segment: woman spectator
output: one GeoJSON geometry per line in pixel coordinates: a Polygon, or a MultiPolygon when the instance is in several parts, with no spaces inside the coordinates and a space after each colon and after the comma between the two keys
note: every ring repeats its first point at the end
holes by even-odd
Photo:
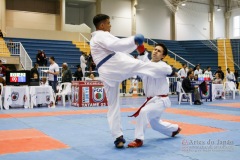
{"type": "Polygon", "coordinates": [[[222,77],[221,79],[221,74],[220,73],[216,73],[215,76],[215,81],[214,79],[213,84],[223,84],[222,77]]]}

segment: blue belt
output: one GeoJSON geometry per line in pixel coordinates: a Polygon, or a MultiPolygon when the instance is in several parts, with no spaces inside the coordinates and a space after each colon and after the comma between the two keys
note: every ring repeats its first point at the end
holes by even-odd
{"type": "Polygon", "coordinates": [[[98,70],[101,66],[103,64],[113,56],[117,53],[112,53],[114,54],[111,54],[107,56],[103,59],[102,59],[97,65],[98,70]]]}

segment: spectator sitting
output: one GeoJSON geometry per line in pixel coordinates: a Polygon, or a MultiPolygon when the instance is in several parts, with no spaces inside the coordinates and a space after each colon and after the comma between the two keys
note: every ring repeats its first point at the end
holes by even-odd
{"type": "MultiPolygon", "coordinates": [[[[4,78],[0,77],[0,83],[4,84],[2,85],[5,86],[6,84],[6,82],[4,78]]],[[[0,88],[0,93],[1,91],[1,86],[0,88]]]]}
{"type": "Polygon", "coordinates": [[[78,81],[82,80],[83,75],[82,70],[80,66],[78,66],[77,70],[74,74],[74,78],[75,76],[78,81]]]}
{"type": "Polygon", "coordinates": [[[218,66],[218,70],[216,71],[214,75],[216,75],[216,73],[220,73],[221,74],[221,78],[223,81],[224,77],[224,74],[222,70],[221,71],[221,66],[218,66]]]}
{"type": "Polygon", "coordinates": [[[5,77],[6,73],[6,67],[2,64],[2,60],[0,60],[0,77],[5,77]]]}
{"type": "Polygon", "coordinates": [[[239,86],[238,77],[239,77],[238,70],[235,70],[234,75],[235,75],[236,85],[237,90],[239,86]]]}
{"type": "Polygon", "coordinates": [[[84,78],[87,80],[97,80],[94,75],[93,73],[90,73],[89,77],[84,78]]]}
{"type": "Polygon", "coordinates": [[[188,71],[187,76],[182,82],[182,87],[186,93],[193,93],[194,95],[194,100],[195,98],[194,104],[197,105],[201,105],[200,98],[200,94],[198,90],[198,86],[192,86],[191,83],[191,79],[193,79],[194,75],[193,71],[188,71]]]}
{"type": "Polygon", "coordinates": [[[71,82],[72,80],[72,75],[71,71],[68,67],[68,64],[67,63],[63,63],[62,66],[62,83],[67,82],[71,82]]]}
{"type": "Polygon", "coordinates": [[[45,77],[43,77],[40,83],[41,86],[49,86],[47,80],[47,78],[45,77]]]}
{"type": "Polygon", "coordinates": [[[3,34],[0,28],[0,38],[3,38],[3,34]]]}
{"type": "Polygon", "coordinates": [[[198,75],[196,75],[198,74],[194,75],[193,81],[198,81],[198,75]]]}
{"type": "Polygon", "coordinates": [[[45,52],[43,50],[39,50],[36,59],[37,57],[37,62],[39,65],[40,66],[47,66],[47,58],[45,52]]]}
{"type": "Polygon", "coordinates": [[[35,73],[39,79],[39,75],[38,68],[39,66],[36,62],[34,65],[34,69],[33,67],[30,72],[30,77],[35,79],[34,76],[35,73]]]}
{"type": "Polygon", "coordinates": [[[216,73],[215,76],[215,81],[214,79],[213,84],[223,84],[223,82],[221,78],[221,74],[220,73],[216,73]]]}
{"type": "Polygon", "coordinates": [[[89,78],[92,80],[95,80],[95,78],[94,74],[90,74],[89,78]]]}

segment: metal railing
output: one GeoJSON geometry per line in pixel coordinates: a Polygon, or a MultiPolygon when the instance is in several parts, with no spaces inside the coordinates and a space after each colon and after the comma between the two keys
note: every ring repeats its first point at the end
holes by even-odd
{"type": "Polygon", "coordinates": [[[81,41],[81,36],[83,39],[84,45],[84,49],[86,47],[86,43],[89,42],[89,38],[88,40],[82,33],[79,33],[79,41],[81,41]]]}
{"type": "Polygon", "coordinates": [[[19,56],[20,58],[20,63],[23,69],[26,70],[30,70],[32,67],[32,61],[22,44],[19,42],[3,42],[5,41],[1,42],[0,43],[4,43],[6,44],[1,44],[0,47],[1,45],[0,49],[0,53],[7,54],[11,53],[9,54],[12,56],[19,56]]]}
{"type": "MultiPolygon", "coordinates": [[[[130,78],[124,81],[119,85],[121,85],[120,94],[121,96],[125,95],[123,96],[130,96],[132,95],[134,86],[138,86],[136,87],[137,89],[137,94],[140,95],[144,95],[143,83],[141,79],[137,79],[135,80],[130,78]]],[[[177,81],[181,80],[180,79],[179,77],[168,77],[169,87],[169,94],[177,94],[177,81]]]]}
{"type": "MultiPolygon", "coordinates": [[[[168,49],[168,53],[169,52],[174,55],[174,59],[176,62],[178,57],[180,59],[187,63],[188,68],[190,66],[194,66],[192,67],[196,66],[182,57],[178,55],[172,51],[168,49]]],[[[157,44],[157,42],[151,39],[147,38],[147,44],[149,44],[149,41],[154,42],[152,43],[157,44]]]]}
{"type": "Polygon", "coordinates": [[[32,68],[32,61],[25,49],[21,43],[20,43],[19,47],[20,45],[20,62],[22,65],[23,69],[27,70],[31,70],[32,68]]]}

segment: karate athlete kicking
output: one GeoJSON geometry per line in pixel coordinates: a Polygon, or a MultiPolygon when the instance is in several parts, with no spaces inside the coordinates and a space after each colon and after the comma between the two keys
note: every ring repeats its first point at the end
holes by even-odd
{"type": "MultiPolygon", "coordinates": [[[[172,124],[168,122],[161,121],[161,116],[166,108],[171,106],[170,100],[168,96],[169,90],[169,86],[167,81],[167,77],[154,78],[147,76],[142,76],[144,91],[147,97],[147,99],[143,105],[139,109],[136,113],[131,116],[137,117],[136,122],[137,120],[135,131],[135,140],[128,144],[128,147],[132,148],[139,147],[143,146],[144,134],[145,130],[150,122],[152,129],[157,131],[165,135],[173,137],[179,133],[182,129],[176,124],[172,124]]],[[[167,55],[167,47],[163,44],[156,44],[155,48],[152,52],[152,58],[151,63],[155,63],[159,65],[167,64],[161,60],[167,55]]],[[[145,49],[139,47],[137,52],[142,53],[137,57],[141,60],[146,62],[150,61],[148,58],[148,52],[144,52],[145,49]]]]}
{"type": "Polygon", "coordinates": [[[111,26],[109,16],[104,14],[98,14],[93,18],[93,22],[96,28],[96,31],[92,33],[92,37],[90,41],[90,46],[93,59],[97,66],[99,74],[99,77],[103,82],[108,102],[108,111],[107,116],[110,129],[112,136],[116,139],[114,143],[117,148],[121,148],[124,147],[125,140],[123,136],[119,103],[119,86],[122,81],[134,75],[146,75],[159,78],[164,77],[173,73],[172,69],[169,65],[163,64],[158,65],[154,63],[144,62],[133,58],[129,53],[133,52],[137,47],[143,43],[144,39],[143,35],[138,34],[134,36],[128,38],[124,38],[120,39],[110,34],[110,30],[111,26]]]}

